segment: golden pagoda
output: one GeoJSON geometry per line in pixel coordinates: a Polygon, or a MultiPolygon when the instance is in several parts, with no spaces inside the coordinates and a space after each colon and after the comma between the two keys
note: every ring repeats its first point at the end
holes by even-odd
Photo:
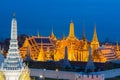
{"type": "Polygon", "coordinates": [[[37,61],[45,61],[46,60],[45,57],[45,52],[44,52],[42,43],[41,41],[41,46],[40,51],[38,55],[37,61]]]}
{"type": "Polygon", "coordinates": [[[77,46],[80,46],[80,41],[75,37],[74,30],[74,24],[72,20],[71,19],[70,26],[69,34],[66,40],[66,45],[68,48],[68,54],[69,52],[68,56],[68,60],[73,61],[77,61],[78,55],[78,51],[79,47],[77,46]]]}
{"type": "Polygon", "coordinates": [[[94,53],[94,51],[98,49],[100,46],[99,47],[99,42],[97,36],[96,28],[96,24],[95,23],[94,31],[93,38],[91,42],[92,53],[94,53]]]}
{"type": "Polygon", "coordinates": [[[68,34],[67,40],[70,40],[68,39],[72,40],[76,39],[74,32],[74,24],[72,20],[71,19],[70,25],[69,36],[68,34]]]}

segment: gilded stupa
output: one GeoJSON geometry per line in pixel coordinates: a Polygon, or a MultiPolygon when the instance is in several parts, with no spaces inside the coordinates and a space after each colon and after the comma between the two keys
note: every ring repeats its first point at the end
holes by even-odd
{"type": "Polygon", "coordinates": [[[45,53],[43,49],[42,40],[41,41],[41,46],[40,51],[38,55],[37,61],[45,61],[45,53]]]}

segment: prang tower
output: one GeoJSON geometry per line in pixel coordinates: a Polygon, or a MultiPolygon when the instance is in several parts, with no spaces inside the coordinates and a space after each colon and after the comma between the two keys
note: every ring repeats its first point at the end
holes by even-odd
{"type": "Polygon", "coordinates": [[[8,52],[6,58],[2,64],[1,66],[1,70],[4,76],[4,79],[3,78],[1,79],[0,80],[20,80],[24,79],[25,80],[30,80],[29,71],[27,66],[25,66],[25,64],[23,62],[22,58],[20,56],[18,47],[17,32],[17,21],[15,17],[15,14],[13,14],[13,18],[11,24],[11,38],[8,52]]]}

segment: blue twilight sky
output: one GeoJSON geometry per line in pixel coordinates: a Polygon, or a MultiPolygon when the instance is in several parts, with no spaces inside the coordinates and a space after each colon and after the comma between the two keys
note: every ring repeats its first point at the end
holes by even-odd
{"type": "Polygon", "coordinates": [[[94,25],[96,22],[97,27],[97,31],[99,40],[102,41],[106,39],[107,38],[110,40],[117,41],[115,40],[120,41],[120,0],[0,0],[0,40],[2,40],[9,37],[10,35],[11,20],[13,12],[16,12],[18,24],[18,30],[19,34],[23,34],[24,33],[30,35],[36,35],[38,31],[39,31],[42,36],[47,36],[51,33],[52,27],[53,27],[55,34],[58,37],[56,38],[61,38],[64,33],[67,37],[69,30],[69,25],[71,18],[75,25],[75,35],[79,38],[83,37],[82,36],[83,26],[85,26],[85,30],[88,41],[92,39],[94,25]]]}

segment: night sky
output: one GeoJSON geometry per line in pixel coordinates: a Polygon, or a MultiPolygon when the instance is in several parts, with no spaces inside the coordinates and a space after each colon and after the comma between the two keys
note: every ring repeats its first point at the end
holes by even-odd
{"type": "Polygon", "coordinates": [[[55,34],[58,37],[56,38],[61,38],[64,33],[67,37],[69,30],[69,24],[71,20],[74,22],[75,28],[75,35],[80,39],[82,36],[83,26],[84,26],[86,34],[88,40],[91,40],[92,38],[94,26],[95,22],[96,24],[98,37],[99,41],[103,41],[107,39],[108,39],[111,41],[119,41],[120,43],[120,0],[0,0],[0,40],[2,40],[9,37],[10,36],[10,32],[12,15],[15,11],[18,24],[18,33],[21,34],[36,35],[39,30],[41,36],[49,36],[53,27],[55,34]]]}

